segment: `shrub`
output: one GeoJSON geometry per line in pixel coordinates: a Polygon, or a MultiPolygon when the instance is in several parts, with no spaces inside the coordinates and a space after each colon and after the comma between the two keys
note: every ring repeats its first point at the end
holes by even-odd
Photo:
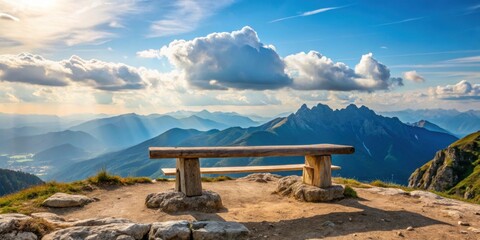
{"type": "Polygon", "coordinates": [[[351,187],[347,185],[346,184],[344,191],[344,196],[347,198],[358,198],[357,192],[351,187]]]}
{"type": "Polygon", "coordinates": [[[216,182],[223,181],[232,180],[234,179],[228,176],[219,176],[217,177],[203,177],[201,178],[203,182],[216,182]]]}

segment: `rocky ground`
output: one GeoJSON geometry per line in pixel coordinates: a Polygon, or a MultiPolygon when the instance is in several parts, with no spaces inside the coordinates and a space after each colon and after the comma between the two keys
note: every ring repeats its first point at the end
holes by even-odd
{"type": "Polygon", "coordinates": [[[300,202],[292,198],[275,194],[276,181],[256,181],[237,180],[223,182],[203,183],[203,188],[220,194],[225,208],[217,213],[186,212],[182,213],[166,213],[159,210],[146,208],[145,199],[148,194],[174,188],[174,182],[162,182],[104,189],[97,189],[87,194],[90,198],[98,200],[82,207],[64,209],[46,208],[44,210],[58,215],[66,219],[84,219],[114,217],[127,219],[140,224],[147,224],[172,220],[203,221],[234,221],[245,225],[250,231],[249,239],[419,239],[480,239],[480,206],[443,198],[427,192],[417,191],[406,193],[399,189],[369,188],[356,188],[359,199],[345,199],[328,203],[318,203],[300,202]]]}

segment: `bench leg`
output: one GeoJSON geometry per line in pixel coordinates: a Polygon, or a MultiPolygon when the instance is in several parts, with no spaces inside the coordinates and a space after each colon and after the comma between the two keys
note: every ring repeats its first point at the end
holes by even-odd
{"type": "Polygon", "coordinates": [[[175,187],[176,191],[183,192],[189,197],[194,196],[198,196],[202,195],[202,188],[200,168],[199,159],[197,158],[178,158],[176,166],[176,185],[175,187]]]}
{"type": "Polygon", "coordinates": [[[324,188],[330,187],[332,185],[331,180],[331,155],[315,156],[311,156],[307,155],[305,158],[305,165],[302,176],[303,178],[303,182],[307,184],[319,187],[324,188]]]}

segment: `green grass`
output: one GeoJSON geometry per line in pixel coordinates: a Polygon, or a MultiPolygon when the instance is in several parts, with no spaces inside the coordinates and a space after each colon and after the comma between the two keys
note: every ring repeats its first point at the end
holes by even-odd
{"type": "Polygon", "coordinates": [[[158,182],[167,182],[171,180],[168,178],[156,178],[155,180],[158,182]]]}
{"type": "Polygon", "coordinates": [[[337,178],[333,178],[333,181],[338,184],[348,185],[348,186],[360,188],[368,188],[372,187],[368,185],[360,182],[354,179],[351,179],[338,177],[337,178]]]}
{"type": "Polygon", "coordinates": [[[152,182],[150,178],[142,177],[129,177],[123,178],[109,174],[104,168],[94,176],[87,179],[87,180],[68,183],[48,182],[47,183],[31,187],[15,193],[0,197],[0,213],[24,213],[28,214],[39,210],[43,201],[52,195],[59,192],[74,194],[82,194],[88,185],[93,185],[101,187],[104,186],[113,186],[132,185],[138,183],[150,183],[152,182]]]}
{"type": "Polygon", "coordinates": [[[351,187],[348,185],[346,185],[344,191],[344,196],[347,198],[358,198],[357,192],[351,187]]]}
{"type": "Polygon", "coordinates": [[[202,182],[218,182],[223,181],[232,180],[234,179],[228,176],[220,176],[218,177],[202,177],[202,182]]]}
{"type": "Polygon", "coordinates": [[[380,180],[375,180],[371,182],[370,181],[370,185],[378,187],[389,188],[396,188],[401,189],[407,192],[410,192],[416,189],[412,188],[402,185],[394,183],[387,183],[380,180]]]}

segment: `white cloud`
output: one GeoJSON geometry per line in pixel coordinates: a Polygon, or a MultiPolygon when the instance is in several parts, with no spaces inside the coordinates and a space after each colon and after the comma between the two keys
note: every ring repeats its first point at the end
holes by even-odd
{"type": "Polygon", "coordinates": [[[168,59],[170,63],[185,74],[185,79],[192,85],[199,88],[208,89],[226,89],[230,88],[241,89],[252,89],[259,90],[280,88],[287,86],[291,83],[291,79],[284,73],[285,64],[273,48],[260,42],[256,32],[251,27],[245,27],[238,31],[217,33],[208,34],[208,36],[196,38],[190,41],[180,40],[175,40],[168,45],[161,48],[160,54],[168,59]]]}
{"type": "Polygon", "coordinates": [[[418,83],[426,82],[425,81],[424,77],[423,77],[414,70],[410,71],[408,71],[403,73],[403,78],[407,80],[408,80],[418,83]]]}
{"type": "Polygon", "coordinates": [[[227,6],[233,2],[233,0],[180,0],[176,1],[172,1],[173,6],[166,6],[166,8],[170,8],[164,18],[156,21],[150,26],[150,32],[147,37],[159,37],[179,34],[192,31],[205,19],[215,14],[215,12],[227,6]]]}
{"type": "Polygon", "coordinates": [[[154,49],[147,49],[149,50],[145,50],[136,52],[136,55],[141,58],[159,58],[160,56],[160,50],[154,49]]]}
{"type": "Polygon", "coordinates": [[[417,17],[413,18],[410,18],[397,21],[385,23],[376,25],[377,27],[384,26],[399,24],[409,22],[416,21],[426,18],[424,17],[417,17]]]}
{"type": "Polygon", "coordinates": [[[302,52],[285,57],[285,61],[288,75],[293,79],[293,83],[292,88],[302,90],[321,90],[350,91],[354,90],[365,91],[384,90],[389,89],[397,85],[403,85],[401,78],[390,78],[390,72],[388,68],[374,59],[371,53],[363,55],[359,63],[352,69],[342,62],[335,62],[315,51],[311,51],[307,53],[302,52]]]}
{"type": "Polygon", "coordinates": [[[64,45],[89,44],[98,42],[115,36],[102,27],[110,23],[117,22],[123,15],[136,11],[135,1],[127,0],[120,0],[116,1],[110,0],[105,1],[83,0],[72,0],[58,1],[53,0],[49,1],[0,1],[0,9],[7,11],[12,15],[1,14],[1,19],[9,19],[15,21],[0,21],[1,36],[5,39],[17,43],[14,47],[1,47],[2,52],[17,53],[20,51],[30,51],[36,49],[42,49],[56,47],[64,45]]]}
{"type": "Polygon", "coordinates": [[[102,90],[113,91],[133,89],[143,89],[155,82],[160,80],[160,73],[143,68],[136,68],[120,63],[104,62],[96,59],[86,60],[74,55],[70,59],[58,61],[54,61],[46,59],[40,56],[27,53],[23,53],[18,55],[0,55],[0,81],[17,82],[47,86],[65,86],[74,84],[74,83],[102,90]]]}
{"type": "Polygon", "coordinates": [[[458,64],[471,63],[480,63],[480,56],[472,56],[470,57],[458,58],[445,61],[443,62],[448,63],[454,63],[458,64]]]}
{"type": "Polygon", "coordinates": [[[448,100],[480,100],[480,84],[472,84],[465,80],[463,80],[454,85],[439,86],[429,89],[429,94],[437,98],[448,100]]]}

